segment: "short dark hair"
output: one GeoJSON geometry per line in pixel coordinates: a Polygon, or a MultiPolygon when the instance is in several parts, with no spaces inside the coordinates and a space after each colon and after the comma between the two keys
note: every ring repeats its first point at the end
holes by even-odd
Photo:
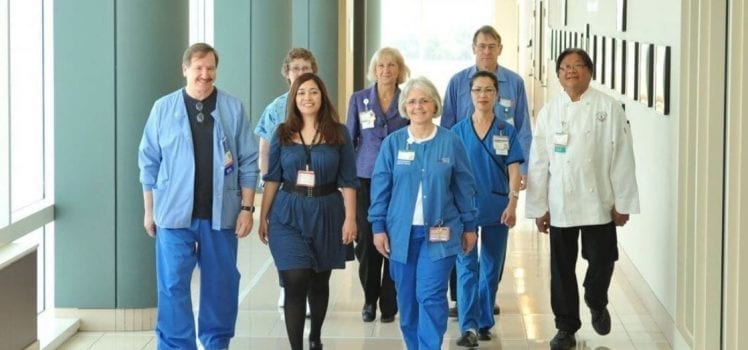
{"type": "Polygon", "coordinates": [[[484,25],[479,28],[474,34],[473,39],[473,45],[475,45],[477,40],[478,35],[482,33],[483,34],[492,37],[497,40],[498,44],[501,45],[501,37],[497,31],[492,26],[488,25],[484,25]]]}
{"type": "Polygon", "coordinates": [[[561,67],[561,63],[565,58],[567,56],[571,54],[575,54],[579,55],[583,62],[585,66],[589,69],[591,73],[594,73],[594,68],[592,60],[588,53],[584,50],[580,48],[569,48],[561,52],[556,61],[556,72],[558,76],[561,67]]]}
{"type": "Polygon", "coordinates": [[[498,96],[499,92],[499,86],[498,79],[494,73],[493,72],[485,71],[477,71],[471,78],[469,84],[470,89],[472,89],[475,80],[482,77],[488,78],[491,80],[494,87],[497,93],[498,96]]]}
{"type": "Polygon", "coordinates": [[[197,56],[199,59],[210,53],[214,55],[216,66],[218,66],[219,58],[217,53],[215,49],[209,44],[200,42],[192,45],[185,50],[183,54],[183,61],[182,63],[186,66],[190,66],[191,60],[193,56],[197,56]]]}

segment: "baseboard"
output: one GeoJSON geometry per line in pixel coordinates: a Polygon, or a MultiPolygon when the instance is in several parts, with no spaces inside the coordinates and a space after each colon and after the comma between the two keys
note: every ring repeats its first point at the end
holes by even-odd
{"type": "Polygon", "coordinates": [[[149,308],[147,309],[56,309],[55,312],[57,318],[69,318],[80,319],[80,331],[141,331],[154,329],[156,317],[156,308],[149,308]]]}

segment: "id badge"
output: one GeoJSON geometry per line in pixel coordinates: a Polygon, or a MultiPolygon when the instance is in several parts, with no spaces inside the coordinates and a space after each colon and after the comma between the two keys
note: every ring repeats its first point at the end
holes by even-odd
{"type": "Polygon", "coordinates": [[[359,113],[359,117],[361,125],[361,129],[369,129],[374,127],[376,118],[374,113],[371,109],[366,111],[359,113]]]}
{"type": "Polygon", "coordinates": [[[230,150],[227,146],[225,139],[223,141],[223,145],[225,150],[224,155],[224,163],[223,161],[224,169],[224,175],[228,175],[233,172],[234,168],[234,163],[232,154],[230,150]]]}
{"type": "Polygon", "coordinates": [[[493,135],[493,145],[496,155],[507,156],[509,151],[509,140],[508,136],[502,135],[493,135]]]}
{"type": "Polygon", "coordinates": [[[554,151],[557,153],[566,153],[566,150],[568,142],[568,134],[562,133],[556,133],[554,136],[554,151]]]}
{"type": "Polygon", "coordinates": [[[398,150],[398,155],[397,160],[402,161],[407,161],[409,162],[414,160],[415,158],[415,152],[410,150],[400,150],[399,152],[398,150]]]}
{"type": "Polygon", "coordinates": [[[500,98],[499,102],[499,106],[500,105],[505,108],[510,108],[513,106],[513,102],[511,99],[507,98],[500,98]]]}
{"type": "Polygon", "coordinates": [[[445,242],[449,240],[450,236],[450,231],[449,227],[443,226],[439,226],[437,227],[430,227],[429,232],[429,241],[434,242],[445,242]]]}
{"type": "Polygon", "coordinates": [[[315,183],[315,175],[314,171],[306,170],[299,170],[297,173],[297,186],[312,187],[314,187],[315,183]]]}

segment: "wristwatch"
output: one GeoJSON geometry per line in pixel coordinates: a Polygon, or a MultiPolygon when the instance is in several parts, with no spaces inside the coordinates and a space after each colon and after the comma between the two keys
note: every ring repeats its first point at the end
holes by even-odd
{"type": "Polygon", "coordinates": [[[519,194],[518,191],[512,190],[511,190],[509,194],[510,196],[511,197],[517,199],[519,198],[519,194]]]}
{"type": "Polygon", "coordinates": [[[241,210],[248,211],[254,213],[255,211],[255,207],[253,206],[241,206],[241,210]]]}

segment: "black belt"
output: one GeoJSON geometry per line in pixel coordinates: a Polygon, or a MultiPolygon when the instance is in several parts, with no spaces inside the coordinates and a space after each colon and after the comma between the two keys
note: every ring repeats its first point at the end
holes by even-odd
{"type": "Polygon", "coordinates": [[[286,192],[304,196],[309,197],[316,197],[325,196],[333,193],[338,190],[337,184],[335,182],[313,187],[299,186],[287,182],[283,182],[281,189],[286,192]]]}

